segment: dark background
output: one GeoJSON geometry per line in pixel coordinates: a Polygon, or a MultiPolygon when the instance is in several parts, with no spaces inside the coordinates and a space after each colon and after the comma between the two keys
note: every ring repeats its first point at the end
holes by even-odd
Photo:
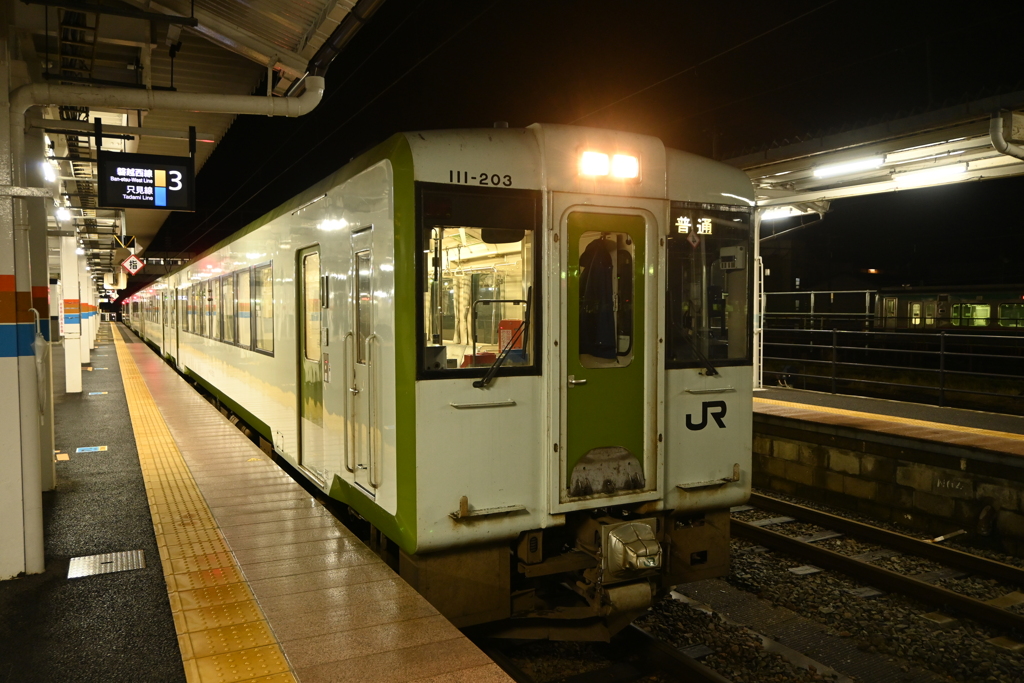
{"type": "MultiPolygon", "coordinates": [[[[1022,88],[1016,29],[1024,9],[1015,3],[854,2],[850,0],[750,2],[495,0],[484,2],[388,0],[330,67],[324,102],[302,119],[240,117],[197,177],[197,213],[171,215],[149,250],[196,253],[221,240],[397,131],[490,126],[497,120],[518,128],[539,121],[613,128],[658,136],[672,147],[722,159],[811,136],[857,127],[1022,88]]],[[[804,289],[913,284],[943,284],[1024,281],[1015,259],[1023,247],[1020,205],[1024,179],[1013,178],[837,201],[821,223],[765,243],[769,290],[791,290],[796,276],[804,289]]],[[[801,222],[790,218],[764,230],[785,229],[801,222]]]]}

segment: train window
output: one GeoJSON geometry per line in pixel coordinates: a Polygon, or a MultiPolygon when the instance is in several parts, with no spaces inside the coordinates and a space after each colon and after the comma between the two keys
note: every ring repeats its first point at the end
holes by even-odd
{"type": "Polygon", "coordinates": [[[356,314],[355,349],[356,363],[366,364],[366,340],[370,333],[371,328],[372,300],[371,255],[369,251],[360,251],[355,254],[356,262],[356,314]]]}
{"type": "Polygon", "coordinates": [[[223,341],[231,343],[236,343],[236,319],[234,289],[234,275],[227,275],[222,278],[221,283],[221,307],[223,314],[223,341]]]}
{"type": "Polygon", "coordinates": [[[666,306],[666,368],[677,368],[751,364],[751,338],[753,269],[749,210],[730,207],[710,208],[673,201],[667,241],[666,306]]]}
{"type": "Polygon", "coordinates": [[[208,281],[210,285],[209,296],[210,320],[210,337],[218,340],[222,338],[221,329],[222,322],[221,317],[221,281],[219,278],[208,281]]]}
{"type": "Polygon", "coordinates": [[[320,290],[320,252],[312,252],[302,258],[303,280],[303,309],[302,313],[304,324],[304,355],[307,360],[319,361],[321,356],[321,324],[320,319],[321,313],[320,290]]]}
{"type": "Polygon", "coordinates": [[[237,301],[238,335],[237,341],[240,346],[251,349],[252,343],[251,293],[251,271],[247,269],[236,273],[235,278],[236,297],[237,301]]]}
{"type": "Polygon", "coordinates": [[[462,375],[479,378],[501,359],[496,373],[506,375],[539,373],[537,325],[540,319],[539,250],[536,237],[540,221],[541,197],[534,191],[481,188],[459,188],[421,183],[418,196],[417,277],[421,307],[418,313],[419,378],[436,378],[462,375]]]}
{"type": "Polygon", "coordinates": [[[631,238],[626,233],[607,233],[588,231],[581,234],[579,248],[579,361],[584,368],[608,368],[629,366],[633,356],[633,272],[634,246],[631,238]]]}
{"type": "Polygon", "coordinates": [[[273,353],[274,349],[274,329],[273,270],[272,263],[260,266],[256,266],[253,270],[253,300],[254,340],[256,350],[273,353]]]}
{"type": "Polygon", "coordinates": [[[188,331],[195,334],[197,330],[195,312],[195,286],[191,285],[186,290],[188,327],[188,331]]]}
{"type": "Polygon", "coordinates": [[[1006,303],[998,305],[998,325],[1004,327],[1024,327],[1024,304],[1016,303],[1006,303]]]}
{"type": "Polygon", "coordinates": [[[911,325],[915,327],[920,326],[922,322],[922,306],[920,302],[912,302],[910,305],[910,311],[911,325]]]}
{"type": "Polygon", "coordinates": [[[935,327],[936,316],[937,302],[933,301],[929,301],[924,303],[924,325],[927,327],[935,327]]]}

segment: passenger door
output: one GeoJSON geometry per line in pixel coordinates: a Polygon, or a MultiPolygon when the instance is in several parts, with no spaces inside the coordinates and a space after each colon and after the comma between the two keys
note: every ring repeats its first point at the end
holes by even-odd
{"type": "Polygon", "coordinates": [[[380,482],[380,436],[377,422],[378,388],[379,342],[374,332],[373,275],[372,227],[353,233],[352,239],[353,254],[352,279],[354,285],[353,336],[347,347],[353,370],[352,384],[349,390],[351,401],[351,435],[354,459],[354,481],[364,492],[373,497],[380,482]]]}
{"type": "Polygon", "coordinates": [[[563,447],[562,500],[639,493],[647,487],[645,475],[645,410],[648,392],[645,386],[645,220],[642,216],[574,211],[567,215],[567,280],[565,309],[566,357],[562,380],[566,383],[566,430],[563,447]]]}
{"type": "Polygon", "coordinates": [[[322,285],[320,249],[318,245],[298,251],[298,305],[300,316],[298,353],[299,357],[299,433],[300,437],[299,464],[323,482],[326,476],[324,464],[324,401],[322,355],[322,285]]]}

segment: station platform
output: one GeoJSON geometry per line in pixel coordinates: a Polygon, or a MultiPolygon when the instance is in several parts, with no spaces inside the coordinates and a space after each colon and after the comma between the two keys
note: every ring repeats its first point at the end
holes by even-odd
{"type": "Polygon", "coordinates": [[[498,682],[511,680],[493,662],[133,334],[121,325],[104,324],[79,395],[57,395],[58,488],[45,497],[46,573],[0,583],[0,681],[146,681],[304,683],[363,681],[498,682]],[[91,557],[92,575],[67,578],[82,563],[72,558],[91,557]]]}
{"type": "Polygon", "coordinates": [[[837,426],[927,441],[1024,456],[1024,417],[897,401],[784,388],[772,388],[754,392],[754,415],[769,415],[825,425],[837,426]]]}

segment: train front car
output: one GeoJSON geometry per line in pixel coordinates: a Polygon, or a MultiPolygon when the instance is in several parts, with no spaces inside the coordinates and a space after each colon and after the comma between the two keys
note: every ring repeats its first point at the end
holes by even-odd
{"type": "MultiPolygon", "coordinates": [[[[395,386],[400,407],[395,411],[398,446],[394,463],[415,501],[415,531],[405,528],[399,562],[402,575],[458,626],[497,622],[491,632],[511,637],[606,639],[648,607],[658,591],[676,583],[724,574],[729,564],[728,508],[747,499],[751,456],[752,187],[741,171],[665,147],[652,137],[556,125],[535,125],[523,130],[444,131],[409,134],[415,195],[414,266],[396,261],[396,268],[415,268],[414,290],[395,289],[396,312],[408,300],[415,311],[396,317],[395,386]],[[416,364],[403,382],[403,359],[416,364]]],[[[396,220],[396,245],[405,238],[396,220]]]]}

